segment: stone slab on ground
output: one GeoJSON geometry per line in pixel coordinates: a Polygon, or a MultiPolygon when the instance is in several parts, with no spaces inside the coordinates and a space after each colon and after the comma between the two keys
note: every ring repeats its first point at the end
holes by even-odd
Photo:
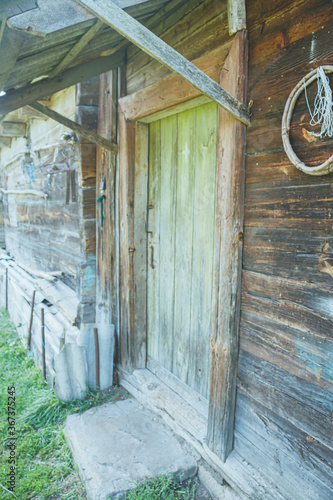
{"type": "Polygon", "coordinates": [[[142,481],[146,478],[150,479],[160,474],[170,473],[183,480],[194,476],[197,471],[197,464],[194,458],[184,452],[177,439],[170,429],[166,427],[156,415],[142,406],[136,399],[129,399],[93,408],[80,415],[72,415],[66,420],[65,434],[81,476],[84,481],[88,495],[91,500],[105,500],[109,498],[122,498],[127,491],[134,488],[137,481],[142,481]]]}

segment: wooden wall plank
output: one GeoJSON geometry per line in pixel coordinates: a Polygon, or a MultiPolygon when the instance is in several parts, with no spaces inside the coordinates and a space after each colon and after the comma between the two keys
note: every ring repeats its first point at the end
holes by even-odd
{"type": "MultiPolygon", "coordinates": [[[[106,199],[103,202],[103,209],[104,215],[103,228],[101,227],[100,210],[98,210],[97,237],[97,269],[98,273],[97,280],[97,313],[105,322],[117,324],[117,298],[116,283],[117,279],[116,252],[116,247],[117,243],[115,238],[116,228],[116,168],[117,162],[115,156],[111,155],[102,148],[97,147],[97,167],[96,184],[99,196],[105,195],[106,199]]],[[[117,96],[118,92],[117,85],[117,69],[111,72],[101,75],[100,88],[99,115],[98,132],[104,137],[116,143],[117,137],[117,96]]]]}
{"type": "MultiPolygon", "coordinates": [[[[227,18],[226,1],[223,0],[217,4],[209,0],[201,1],[196,0],[195,2],[191,1],[183,3],[174,16],[166,19],[159,25],[153,28],[153,32],[174,48],[185,57],[190,60],[195,59],[227,43],[230,39],[228,31],[227,18]]],[[[131,94],[164,78],[170,74],[169,70],[156,61],[151,59],[145,52],[139,51],[129,48],[127,70],[128,93],[131,94]]]]}

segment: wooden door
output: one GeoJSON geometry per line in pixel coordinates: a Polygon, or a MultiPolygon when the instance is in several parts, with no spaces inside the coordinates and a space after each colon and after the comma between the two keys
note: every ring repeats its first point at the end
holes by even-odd
{"type": "Polygon", "coordinates": [[[215,228],[216,156],[217,139],[218,107],[212,102],[151,123],[149,133],[148,227],[148,283],[147,298],[148,360],[159,364],[208,400],[210,372],[210,347],[212,316],[214,235],[215,228]]]}

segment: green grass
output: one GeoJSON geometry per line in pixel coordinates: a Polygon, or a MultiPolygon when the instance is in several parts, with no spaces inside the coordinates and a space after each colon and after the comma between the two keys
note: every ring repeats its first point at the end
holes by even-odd
{"type": "Polygon", "coordinates": [[[136,488],[128,493],[125,500],[195,500],[196,483],[192,481],[188,481],[182,484],[180,484],[174,480],[172,474],[167,475],[161,475],[157,477],[152,481],[145,480],[143,484],[138,484],[136,488]]]}
{"type": "Polygon", "coordinates": [[[83,487],[74,466],[70,451],[67,445],[62,431],[64,422],[68,415],[82,412],[93,406],[126,397],[125,391],[115,388],[97,393],[89,393],[84,400],[77,400],[66,403],[58,400],[52,390],[43,382],[40,370],[36,368],[29,352],[24,349],[14,326],[10,321],[6,312],[0,310],[0,482],[0,498],[7,499],[15,498],[12,494],[5,491],[3,487],[8,488],[7,482],[9,451],[6,445],[6,440],[9,436],[7,419],[8,409],[8,387],[15,386],[16,422],[16,481],[15,496],[21,500],[33,499],[37,500],[46,499],[82,500],[87,498],[83,487]]]}

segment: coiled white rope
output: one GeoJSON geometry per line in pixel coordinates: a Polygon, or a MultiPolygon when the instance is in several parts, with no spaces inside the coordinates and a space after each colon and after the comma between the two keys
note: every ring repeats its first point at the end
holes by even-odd
{"type": "Polygon", "coordinates": [[[307,74],[295,87],[290,94],[285,107],[282,122],[282,138],[285,151],[289,159],[297,168],[310,175],[324,175],[333,171],[333,155],[323,163],[314,167],[310,167],[304,164],[296,155],[291,146],[289,136],[292,114],[299,95],[304,91],[311,118],[310,125],[313,126],[322,124],[320,133],[309,132],[312,135],[320,137],[324,136],[333,137],[333,111],[332,90],[330,87],[329,80],[325,73],[333,73],[333,66],[322,66],[307,74]],[[314,104],[314,110],[312,113],[307,96],[306,89],[316,78],[318,82],[318,89],[314,104]]]}

